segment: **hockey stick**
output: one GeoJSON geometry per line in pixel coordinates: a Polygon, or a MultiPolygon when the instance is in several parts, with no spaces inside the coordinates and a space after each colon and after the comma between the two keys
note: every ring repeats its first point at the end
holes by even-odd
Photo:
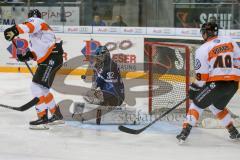
{"type": "MultiPolygon", "coordinates": [[[[32,75],[33,76],[34,76],[33,72],[30,67],[28,63],[26,62],[28,61],[24,61],[25,64],[32,75]]],[[[14,41],[13,39],[12,41],[13,45],[17,48],[16,49],[18,48],[15,42],[14,41]]]]}
{"type": "Polygon", "coordinates": [[[175,109],[183,103],[189,98],[187,97],[174,106],[161,115],[153,121],[144,127],[140,129],[135,130],[135,129],[128,128],[124,126],[120,125],[118,128],[120,131],[125,132],[131,134],[138,134],[142,132],[148,128],[156,122],[162,118],[175,109]]]}
{"type": "Polygon", "coordinates": [[[18,111],[25,111],[37,104],[39,102],[39,98],[36,97],[32,99],[32,100],[25,104],[19,107],[15,107],[6,105],[0,104],[0,107],[6,108],[18,111]]]}

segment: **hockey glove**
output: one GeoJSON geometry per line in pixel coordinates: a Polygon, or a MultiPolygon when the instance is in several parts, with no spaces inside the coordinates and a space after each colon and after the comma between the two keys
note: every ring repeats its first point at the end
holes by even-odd
{"type": "Polygon", "coordinates": [[[58,42],[60,43],[56,43],[55,48],[54,47],[53,52],[58,52],[58,54],[63,54],[64,52],[62,45],[63,41],[58,42]]]}
{"type": "Polygon", "coordinates": [[[34,56],[32,52],[28,50],[25,55],[19,54],[17,54],[18,61],[25,62],[23,61],[28,61],[35,58],[34,57],[34,56]]]}
{"type": "Polygon", "coordinates": [[[15,37],[19,35],[19,33],[16,27],[16,25],[15,25],[11,27],[6,29],[4,32],[5,39],[9,41],[13,40],[14,38],[15,37]]]}
{"type": "Polygon", "coordinates": [[[193,83],[190,85],[189,92],[189,97],[191,100],[195,99],[195,98],[198,94],[202,87],[199,87],[197,84],[193,83]]]}

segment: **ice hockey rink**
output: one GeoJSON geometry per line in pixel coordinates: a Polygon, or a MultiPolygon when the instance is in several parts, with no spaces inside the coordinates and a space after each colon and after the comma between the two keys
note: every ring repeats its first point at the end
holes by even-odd
{"type": "MultiPolygon", "coordinates": [[[[3,160],[63,160],[92,160],[96,159],[105,160],[154,160],[158,159],[165,160],[184,160],[188,159],[201,160],[236,160],[240,158],[239,150],[240,148],[240,142],[234,142],[228,139],[228,134],[226,130],[222,129],[210,129],[194,128],[188,142],[183,145],[179,145],[175,137],[181,131],[181,123],[176,123],[164,122],[162,121],[155,124],[150,128],[144,132],[138,135],[131,135],[118,131],[117,125],[96,125],[82,124],[79,122],[67,121],[63,126],[53,126],[48,130],[32,130],[28,129],[28,122],[36,118],[35,108],[32,108],[25,112],[21,112],[0,108],[0,159],[3,160]]],[[[30,74],[16,73],[0,73],[0,82],[1,86],[0,95],[0,103],[17,107],[32,99],[30,89],[31,78],[30,74]]],[[[235,98],[230,105],[231,110],[239,115],[240,113],[238,98],[235,98]]],[[[74,83],[85,85],[83,81],[75,77],[67,79],[74,83]]],[[[70,96],[66,95],[64,96],[58,93],[54,92],[57,101],[70,96]]],[[[140,125],[128,127],[142,127],[140,125]]],[[[82,101],[81,98],[77,100],[82,101]]]]}

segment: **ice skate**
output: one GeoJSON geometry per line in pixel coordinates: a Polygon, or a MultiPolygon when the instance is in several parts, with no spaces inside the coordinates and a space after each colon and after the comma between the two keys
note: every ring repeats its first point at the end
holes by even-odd
{"type": "Polygon", "coordinates": [[[45,115],[43,116],[38,119],[34,121],[32,121],[28,124],[30,124],[30,127],[28,128],[35,130],[45,130],[49,129],[48,124],[47,126],[48,120],[48,119],[47,115],[45,115]]]}
{"type": "Polygon", "coordinates": [[[51,118],[49,118],[48,123],[50,125],[55,125],[64,124],[65,123],[63,119],[63,117],[60,111],[59,106],[57,106],[55,112],[53,113],[51,118]]]}
{"type": "Polygon", "coordinates": [[[192,128],[193,127],[189,124],[187,124],[182,130],[180,134],[175,137],[179,140],[180,145],[181,144],[184,143],[189,135],[192,128]]]}
{"type": "Polygon", "coordinates": [[[230,136],[229,136],[231,140],[240,140],[240,134],[236,128],[232,123],[231,125],[227,127],[228,133],[229,131],[230,136]]]}

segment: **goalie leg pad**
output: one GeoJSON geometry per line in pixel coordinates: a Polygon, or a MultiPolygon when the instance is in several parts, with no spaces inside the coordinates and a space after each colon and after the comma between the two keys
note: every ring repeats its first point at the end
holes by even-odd
{"type": "Polygon", "coordinates": [[[119,106],[123,103],[124,97],[123,99],[120,95],[118,96],[114,95],[109,92],[105,91],[103,91],[103,95],[104,103],[103,101],[102,105],[107,106],[119,106]]]}
{"type": "Polygon", "coordinates": [[[138,123],[138,119],[136,115],[136,108],[132,107],[126,107],[126,105],[116,106],[117,107],[109,106],[100,106],[91,104],[87,104],[76,102],[74,105],[74,113],[72,116],[74,120],[80,121],[87,124],[134,124],[138,123]]]}

